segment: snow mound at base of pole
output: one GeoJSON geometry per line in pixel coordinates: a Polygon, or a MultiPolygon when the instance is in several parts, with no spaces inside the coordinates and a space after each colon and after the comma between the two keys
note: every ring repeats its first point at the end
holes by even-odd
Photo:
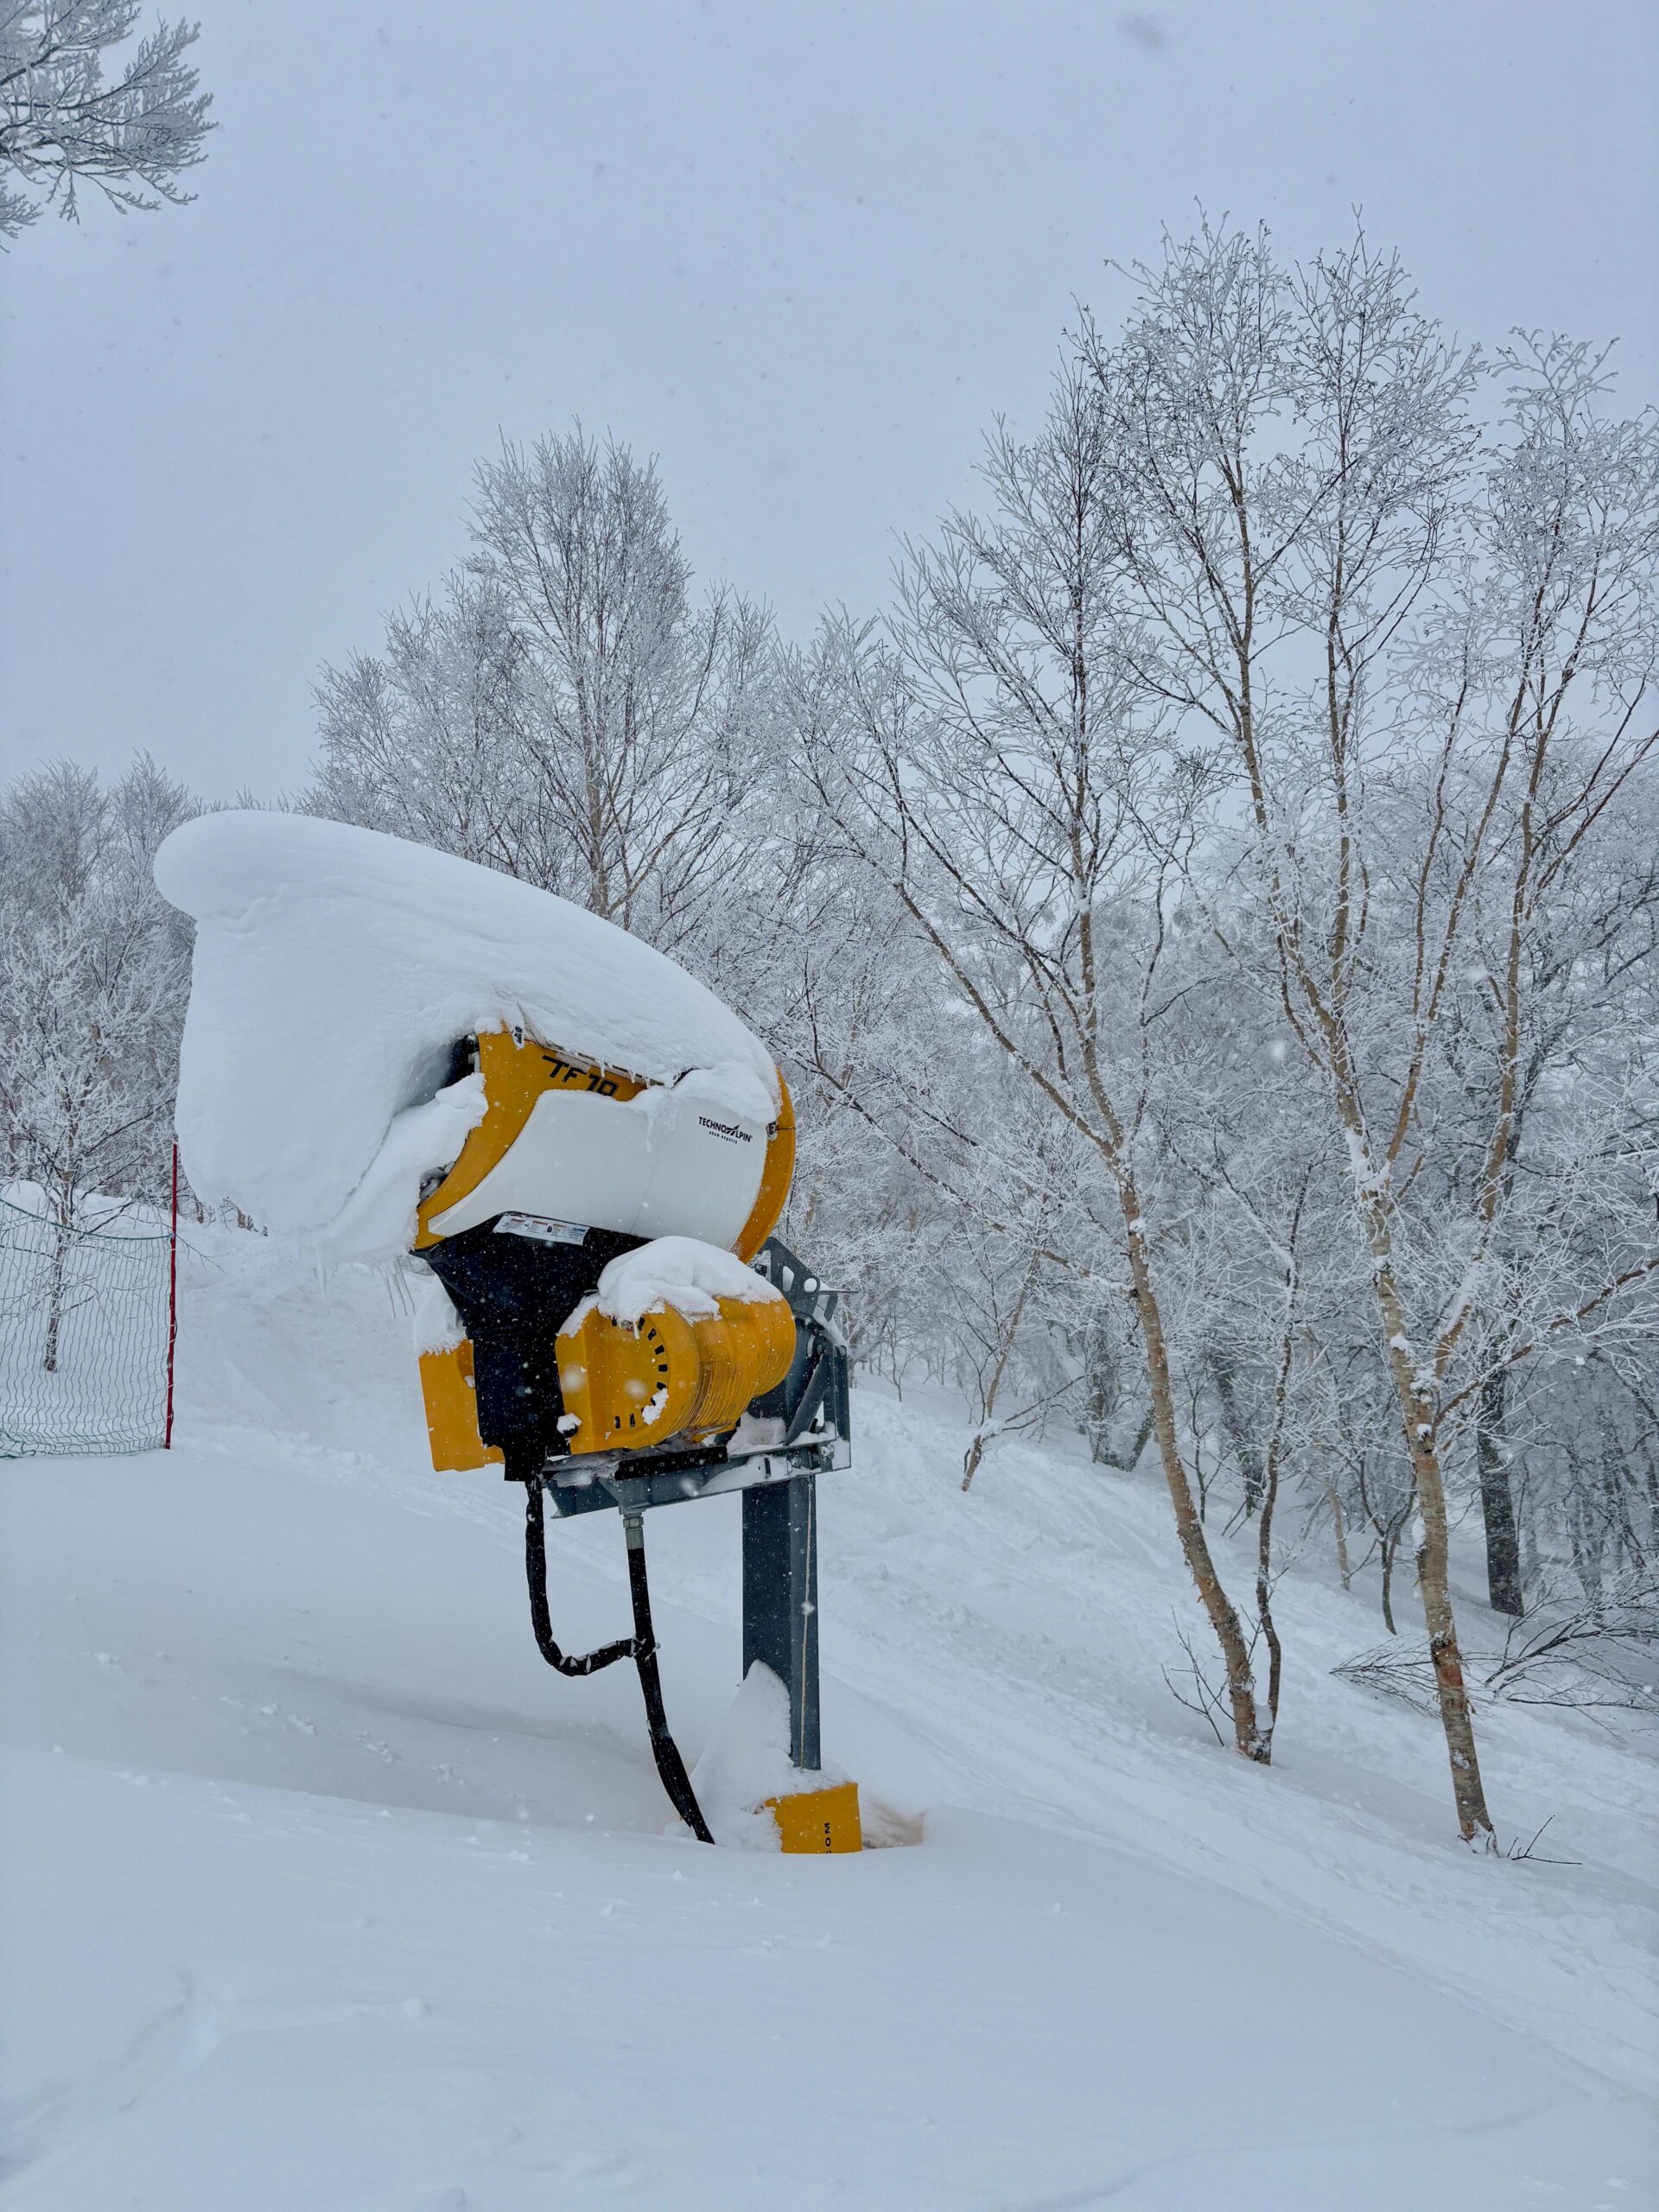
{"type": "MultiPolygon", "coordinates": [[[[778,1853],[782,1847],[777,1821],[766,1802],[768,1799],[843,1783],[848,1777],[830,1764],[810,1777],[791,1764],[789,1755],[789,1699],[785,1687],[768,1667],[758,1662],[752,1666],[698,1761],[691,1777],[695,1796],[717,1844],[730,1847],[778,1853]]],[[[684,1833],[677,1820],[668,1832],[684,1833]]]]}

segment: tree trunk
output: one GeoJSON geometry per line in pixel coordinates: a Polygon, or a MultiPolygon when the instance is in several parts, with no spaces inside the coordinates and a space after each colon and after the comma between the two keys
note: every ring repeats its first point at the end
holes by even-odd
{"type": "Polygon", "coordinates": [[[1417,1565],[1443,1728],[1448,1750],[1460,1834],[1466,1842],[1482,1839],[1495,1848],[1494,1830],[1484,1797],[1449,1587],[1449,1541],[1442,1473],[1427,1423],[1427,1407],[1414,1408],[1422,1433],[1414,1439],[1413,1459],[1422,1534],[1417,1554],[1417,1565]]]}
{"type": "Polygon", "coordinates": [[[1039,1255],[1036,1249],[1031,1253],[1015,1306],[1001,1333],[996,1360],[983,1400],[983,1413],[965,1459],[962,1490],[968,1492],[982,1459],[985,1440],[985,1429],[994,1417],[995,1407],[1015,1343],[1023,1314],[1036,1274],[1039,1255]]]}
{"type": "Polygon", "coordinates": [[[48,1275],[48,1313],[42,1366],[44,1372],[56,1373],[58,1367],[67,1288],[66,1280],[70,1240],[67,1228],[60,1222],[54,1224],[54,1241],[48,1275]]]}
{"type": "Polygon", "coordinates": [[[1332,1509],[1337,1560],[1342,1588],[1349,1591],[1351,1582],[1351,1569],[1347,1547],[1344,1516],[1340,1495],[1334,1483],[1327,1484],[1326,1493],[1332,1509]]]}
{"type": "Polygon", "coordinates": [[[1264,1470],[1259,1526],[1255,1586],[1257,1615],[1269,1655],[1267,1725],[1263,1760],[1269,1758],[1279,1713],[1282,1659],[1281,1645],[1272,1611],[1272,1532],[1278,1489],[1279,1442],[1276,1436],[1264,1470]]]}
{"type": "Polygon", "coordinates": [[[1239,1466],[1246,1517],[1253,1516],[1262,1504],[1266,1478],[1261,1453],[1250,1438],[1237,1402],[1235,1375],[1230,1357],[1212,1354],[1208,1362],[1221,1413],[1223,1426],[1239,1466]]]}
{"type": "Polygon", "coordinates": [[[1126,1448],[1115,1447],[1111,1438],[1124,1398],[1104,1324],[1095,1320],[1089,1325],[1084,1348],[1086,1382],[1085,1421],[1092,1465],[1109,1466],[1120,1472],[1134,1473],[1154,1427],[1150,1402],[1138,1414],[1135,1429],[1126,1448]]]}
{"type": "Polygon", "coordinates": [[[1432,1407],[1421,1389],[1393,1268],[1389,1223],[1380,1206],[1370,1212],[1369,1228],[1374,1262],[1374,1286],[1412,1469],[1421,1534],[1415,1558],[1460,1834],[1465,1842],[1479,1840],[1496,1849],[1494,1827],[1486,1805],[1449,1586],[1449,1535],[1445,1491],[1432,1407]]]}
{"type": "Polygon", "coordinates": [[[1391,1527],[1383,1532],[1381,1546],[1381,1599],[1382,1617],[1387,1632],[1391,1636],[1398,1633],[1392,1607],[1392,1581],[1400,1531],[1399,1527],[1391,1527]]]}
{"type": "Polygon", "coordinates": [[[1097,1319],[1091,1319],[1085,1328],[1083,1355],[1085,1372],[1084,1421],[1093,1463],[1100,1464],[1103,1459],[1110,1423],[1118,1402],[1119,1384],[1104,1325],[1097,1319]]]}
{"type": "Polygon", "coordinates": [[[1154,1427],[1185,1559],[1222,1652],[1236,1751],[1262,1764],[1270,1762],[1270,1733],[1264,1735],[1257,1712],[1249,1655],[1238,1618],[1220,1582],[1195,1504],[1179,1445],[1166,1347],[1160,1310],[1151,1283],[1148,1260],[1134,1187],[1125,1178],[1120,1184],[1135,1303],[1141,1328],[1151,1395],[1154,1427]]]}
{"type": "Polygon", "coordinates": [[[1507,1377],[1499,1368],[1485,1376],[1478,1393],[1476,1440],[1485,1547],[1490,1602],[1497,1611],[1519,1618],[1524,1610],[1518,1528],[1503,1440],[1507,1423],[1507,1377]]]}

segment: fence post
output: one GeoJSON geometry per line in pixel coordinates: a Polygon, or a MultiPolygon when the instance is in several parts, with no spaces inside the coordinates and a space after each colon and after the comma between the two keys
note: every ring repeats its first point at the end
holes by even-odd
{"type": "Polygon", "coordinates": [[[177,1327],[177,1258],[179,1192],[179,1149],[176,1139],[171,1149],[171,1194],[166,1402],[163,1447],[170,1449],[174,1421],[175,1364],[177,1327]]]}

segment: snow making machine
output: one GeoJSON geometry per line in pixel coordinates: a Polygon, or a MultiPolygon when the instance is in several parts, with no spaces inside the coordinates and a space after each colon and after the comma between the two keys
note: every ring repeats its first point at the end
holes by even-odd
{"type": "Polygon", "coordinates": [[[741,1492],[744,1708],[720,1755],[762,1713],[744,1776],[789,1850],[826,1852],[860,1847],[856,1789],[825,1776],[819,1754],[815,1480],[849,1459],[848,1362],[836,1300],[773,1235],[791,1186],[796,1134],[787,1089],[766,1048],[731,1009],[672,961],[589,911],[489,868],[364,828],[276,811],[226,810],[175,829],[156,858],[157,887],[195,923],[191,998],[181,1048],[177,1128],[192,1186],[229,1197],[270,1233],[300,1236],[322,1259],[423,1274],[416,1328],[432,1459],[441,1471],[499,1466],[524,1489],[525,1555],[534,1638],[549,1665],[572,1677],[630,1658],[639,1670],[655,1759],[672,1803],[696,1836],[713,1840],[665,1719],[645,1567],[644,1523],[650,1511],[727,1491],[741,1492]],[[575,1656],[556,1641],[544,1573],[548,1510],[558,1517],[616,1509],[626,1538],[633,1633],[575,1656]]]}
{"type": "Polygon", "coordinates": [[[856,1850],[861,1838],[855,1784],[813,1787],[820,1773],[815,1478],[849,1462],[849,1371],[836,1300],[772,1233],[791,1187],[796,1142],[791,1103],[780,1072],[777,1115],[763,1126],[703,1103],[696,1086],[660,1085],[536,1039],[518,1025],[468,1037],[456,1046],[449,1082],[481,1076],[486,1106],[453,1165],[421,1199],[414,1249],[439,1281],[457,1320],[420,1350],[421,1378],[435,1467],[460,1470],[496,1463],[525,1490],[525,1565],[534,1636],[543,1659],[563,1675],[580,1676],[630,1657],[638,1669],[655,1761],[671,1802],[695,1836],[713,1841],[664,1715],[646,1575],[643,1521],[648,1510],[734,1490],[741,1492],[743,1674],[763,1663],[788,1691],[790,1760],[801,1784],[769,1800],[785,1851],[856,1850]],[[633,1623],[632,1636],[578,1656],[556,1643],[545,1586],[545,1515],[562,1517],[616,1508],[625,1526],[633,1623]]]}

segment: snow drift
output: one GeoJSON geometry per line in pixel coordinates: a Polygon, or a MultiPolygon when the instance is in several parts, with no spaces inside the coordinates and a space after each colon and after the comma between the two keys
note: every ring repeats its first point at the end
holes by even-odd
{"type": "MultiPolygon", "coordinates": [[[[1452,1843],[1431,1719],[1330,1675],[1373,1629],[1374,1603],[1305,1554],[1279,1586],[1290,1724],[1268,1770],[1218,1750],[1163,1675],[1191,1598],[1160,1483],[1093,1467],[1075,1440],[1011,1438],[963,1496],[964,1409],[936,1392],[860,1389],[854,1465],[820,1483],[825,1745],[921,1847],[806,1859],[778,1853],[751,1811],[775,1773],[781,1692],[741,1673],[736,1495],[653,1511],[648,1541],[670,1715],[723,1849],[669,1834],[631,1667],[567,1681],[543,1665],[524,1618],[519,1501],[494,1469],[434,1473],[403,1328],[379,1281],[342,1270],[320,1287],[302,1252],[210,1224],[188,1230],[182,1260],[179,1428],[166,1454],[11,1465],[0,1488],[0,2200],[10,2212],[983,2212],[1068,2205],[1084,2212],[1581,2212],[1656,2202],[1653,1764],[1649,1748],[1548,1709],[1495,1708],[1481,1745],[1494,1796],[1522,1842],[1554,1812],[1539,1858],[1509,1866],[1452,1843]]],[[[553,1619],[583,1649],[622,1630],[628,1603],[615,1516],[594,1512],[549,1529],[553,1619]]],[[[1230,1565],[1252,1545],[1214,1530],[1230,1565]]]]}
{"type": "Polygon", "coordinates": [[[163,895],[197,922],[191,1001],[181,1047],[177,1125],[184,1166],[199,1192],[232,1198],[264,1227],[315,1236],[332,1257],[383,1258],[406,1243],[423,1175],[450,1166],[484,1104],[476,1083],[443,1086],[454,1041],[472,1031],[521,1025],[538,1039],[659,1084],[690,1077],[701,1098],[752,1120],[768,1121],[779,1108],[776,1071],[760,1041],[727,1007],[671,960],[581,907],[496,872],[388,836],[315,817],[238,810],[200,817],[173,832],[156,856],[156,880],[163,895]]]}

